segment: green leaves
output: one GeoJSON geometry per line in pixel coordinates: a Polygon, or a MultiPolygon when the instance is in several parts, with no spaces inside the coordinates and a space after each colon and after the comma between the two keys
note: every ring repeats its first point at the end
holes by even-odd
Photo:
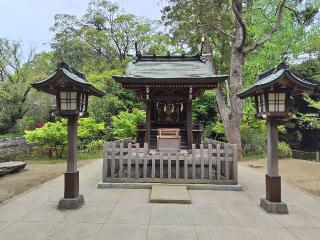
{"type": "Polygon", "coordinates": [[[146,119],[146,115],[145,111],[137,109],[132,109],[134,110],[130,113],[126,111],[124,112],[120,112],[117,116],[113,116],[112,121],[115,136],[118,138],[135,137],[135,131],[137,127],[138,123],[139,124],[145,123],[146,119]]]}
{"type": "MultiPolygon", "coordinates": [[[[49,156],[51,157],[52,152],[57,158],[61,157],[65,148],[67,144],[67,119],[62,119],[55,122],[49,122],[45,123],[43,127],[31,131],[25,130],[25,136],[26,140],[30,142],[34,142],[43,149],[49,148],[49,156]]],[[[104,132],[105,128],[103,123],[99,123],[95,120],[91,118],[83,118],[78,120],[78,137],[80,140],[80,146],[89,143],[95,139],[101,138],[104,132]]]]}
{"type": "Polygon", "coordinates": [[[80,139],[90,138],[91,137],[101,134],[105,129],[105,127],[103,123],[98,123],[95,119],[91,118],[80,118],[78,124],[78,135],[80,139]]]}
{"type": "Polygon", "coordinates": [[[51,45],[55,52],[56,58],[60,59],[64,59],[70,62],[74,67],[84,70],[94,70],[101,72],[109,68],[116,68],[128,58],[130,52],[134,51],[134,41],[139,42],[139,51],[147,50],[153,38],[151,36],[156,33],[157,22],[144,19],[131,14],[125,13],[117,4],[107,0],[91,0],[88,8],[83,17],[79,19],[75,16],[66,14],[56,14],[54,26],[50,29],[56,33],[51,45]]]}
{"type": "Polygon", "coordinates": [[[46,123],[43,127],[35,129],[36,130],[30,131],[25,130],[25,137],[27,141],[36,143],[41,147],[50,149],[49,154],[50,158],[53,151],[57,158],[61,157],[62,155],[67,142],[67,134],[66,121],[59,121],[57,122],[50,122],[46,123]]]}

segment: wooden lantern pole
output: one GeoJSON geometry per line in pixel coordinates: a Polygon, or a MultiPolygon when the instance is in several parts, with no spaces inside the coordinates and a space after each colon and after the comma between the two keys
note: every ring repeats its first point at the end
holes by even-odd
{"type": "Polygon", "coordinates": [[[64,175],[65,177],[65,181],[64,198],[61,199],[59,203],[58,208],[63,209],[70,209],[77,208],[84,203],[83,195],[79,195],[79,172],[77,169],[77,129],[78,115],[70,115],[68,118],[68,152],[67,167],[67,171],[64,175]]]}
{"type": "Polygon", "coordinates": [[[279,176],[278,159],[278,140],[277,117],[267,117],[267,151],[268,155],[267,160],[266,188],[266,198],[261,199],[260,206],[268,212],[279,213],[285,214],[289,212],[286,204],[281,201],[281,177],[279,176]]]}

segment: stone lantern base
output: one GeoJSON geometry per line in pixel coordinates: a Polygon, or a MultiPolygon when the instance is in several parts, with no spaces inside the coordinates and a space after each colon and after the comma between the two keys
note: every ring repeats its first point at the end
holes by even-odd
{"type": "Polygon", "coordinates": [[[84,203],[84,199],[83,195],[79,194],[79,171],[75,171],[77,172],[66,172],[65,175],[65,185],[64,198],[62,198],[59,202],[58,208],[61,209],[74,209],[78,208],[84,203]]]}
{"type": "Polygon", "coordinates": [[[287,204],[283,202],[271,202],[264,198],[262,198],[260,202],[261,209],[262,207],[266,212],[270,213],[287,214],[289,213],[288,210],[287,204]]]}
{"type": "Polygon", "coordinates": [[[83,203],[84,205],[84,198],[82,194],[81,194],[74,198],[62,198],[59,202],[58,209],[74,209],[79,208],[83,203]]]}

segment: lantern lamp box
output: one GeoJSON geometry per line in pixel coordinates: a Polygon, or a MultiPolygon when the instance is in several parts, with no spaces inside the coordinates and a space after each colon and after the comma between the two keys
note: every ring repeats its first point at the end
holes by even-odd
{"type": "Polygon", "coordinates": [[[256,109],[256,118],[265,118],[271,116],[277,117],[281,118],[290,116],[289,105],[290,97],[304,92],[308,92],[312,90],[316,85],[310,82],[300,78],[294,75],[289,69],[287,65],[283,61],[280,64],[273,68],[268,70],[263,73],[258,75],[256,82],[250,87],[246,90],[238,94],[238,97],[242,99],[249,97],[254,97],[256,109]]]}
{"type": "Polygon", "coordinates": [[[67,117],[71,115],[77,115],[80,117],[84,117],[88,116],[88,98],[90,95],[100,97],[101,97],[105,94],[103,92],[97,89],[87,81],[85,75],[70,66],[66,62],[62,62],[58,64],[57,68],[53,74],[46,79],[32,84],[32,86],[36,89],[56,96],[57,108],[55,114],[63,117],[67,117]]]}

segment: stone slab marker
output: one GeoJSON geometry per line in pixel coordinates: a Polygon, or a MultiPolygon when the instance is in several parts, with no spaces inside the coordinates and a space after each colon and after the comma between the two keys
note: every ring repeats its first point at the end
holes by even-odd
{"type": "Polygon", "coordinates": [[[24,168],[27,164],[26,162],[20,161],[8,161],[10,162],[6,162],[0,163],[0,176],[1,176],[12,173],[16,172],[24,168]]]}

